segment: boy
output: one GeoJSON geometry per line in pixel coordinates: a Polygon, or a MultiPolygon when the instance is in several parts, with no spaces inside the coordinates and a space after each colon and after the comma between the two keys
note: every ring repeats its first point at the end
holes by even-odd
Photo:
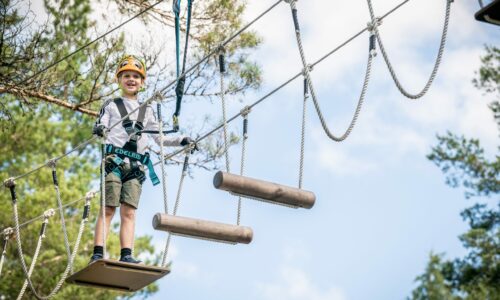
{"type": "MultiPolygon", "coordinates": [[[[120,261],[131,263],[141,263],[132,257],[135,223],[135,212],[138,206],[142,185],[145,180],[144,166],[148,167],[151,180],[157,185],[158,180],[154,172],[149,156],[145,151],[147,146],[147,140],[140,134],[140,130],[147,130],[156,131],[160,130],[153,111],[149,105],[145,105],[109,131],[106,136],[105,183],[105,217],[107,234],[117,207],[120,207],[120,238],[121,250],[120,261]]],[[[116,78],[123,95],[119,98],[106,101],[100,110],[100,114],[92,133],[101,136],[112,125],[118,122],[128,113],[140,106],[137,100],[137,95],[143,88],[146,77],[145,64],[134,56],[128,55],[121,60],[116,71],[116,78]]],[[[103,258],[103,230],[102,214],[100,212],[95,229],[94,248],[90,263],[103,258]]],[[[167,146],[183,146],[194,142],[188,137],[166,137],[161,141],[159,135],[154,135],[155,142],[167,146]]]]}

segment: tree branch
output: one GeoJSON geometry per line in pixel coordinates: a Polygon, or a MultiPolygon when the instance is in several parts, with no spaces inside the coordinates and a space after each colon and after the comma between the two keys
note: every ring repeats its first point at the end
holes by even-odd
{"type": "Polygon", "coordinates": [[[5,93],[11,94],[18,97],[29,97],[53,104],[76,111],[92,116],[97,117],[98,113],[92,110],[83,108],[52,96],[44,94],[40,92],[31,90],[26,90],[18,88],[12,87],[7,88],[5,87],[0,87],[0,94],[5,93]]]}

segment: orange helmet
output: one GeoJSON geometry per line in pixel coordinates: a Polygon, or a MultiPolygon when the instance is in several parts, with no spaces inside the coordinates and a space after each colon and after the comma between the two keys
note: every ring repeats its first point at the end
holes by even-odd
{"type": "Polygon", "coordinates": [[[139,73],[142,77],[144,79],[146,79],[146,69],[145,65],[141,60],[136,57],[132,55],[126,55],[121,59],[116,72],[116,76],[118,79],[119,74],[124,71],[135,71],[139,73]]]}

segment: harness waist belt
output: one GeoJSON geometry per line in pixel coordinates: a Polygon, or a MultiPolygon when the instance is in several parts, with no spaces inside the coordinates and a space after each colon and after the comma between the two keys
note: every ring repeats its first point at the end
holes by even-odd
{"type": "Polygon", "coordinates": [[[149,156],[149,153],[143,154],[131,151],[115,146],[111,144],[106,144],[105,150],[106,154],[115,154],[121,156],[127,157],[132,160],[137,161],[144,165],[148,167],[149,175],[153,185],[159,184],[160,182],[156,174],[151,160],[149,156]]]}

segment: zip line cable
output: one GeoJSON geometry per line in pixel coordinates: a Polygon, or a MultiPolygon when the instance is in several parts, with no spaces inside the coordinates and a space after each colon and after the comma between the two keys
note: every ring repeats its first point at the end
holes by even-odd
{"type": "MultiPolygon", "coordinates": [[[[137,111],[143,106],[148,104],[152,101],[159,98],[161,102],[162,93],[165,93],[167,89],[176,84],[180,77],[186,76],[205,61],[218,52],[221,47],[223,47],[232,41],[243,32],[277,6],[277,5],[284,0],[279,0],[260,14],[250,22],[245,25],[224,41],[217,47],[211,51],[177,78],[173,80],[163,88],[145,101],[136,108],[132,110],[118,121],[107,129],[107,131],[121,124],[129,116],[137,111]]],[[[51,159],[44,164],[35,168],[28,172],[14,177],[9,178],[4,181],[4,185],[8,180],[17,180],[32,174],[46,166],[53,161],[57,161],[67,156],[77,150],[86,146],[99,138],[97,136],[93,136],[61,156],[51,159]]]]}
{"type": "Polygon", "coordinates": [[[146,8],[122,23],[98,37],[65,56],[32,75],[26,79],[25,79],[20,82],[16,85],[21,85],[47,71],[51,68],[81,51],[90,46],[99,40],[105,37],[138,17],[147,12],[165,0],[159,0],[159,1],[147,7],[146,8]]]}

